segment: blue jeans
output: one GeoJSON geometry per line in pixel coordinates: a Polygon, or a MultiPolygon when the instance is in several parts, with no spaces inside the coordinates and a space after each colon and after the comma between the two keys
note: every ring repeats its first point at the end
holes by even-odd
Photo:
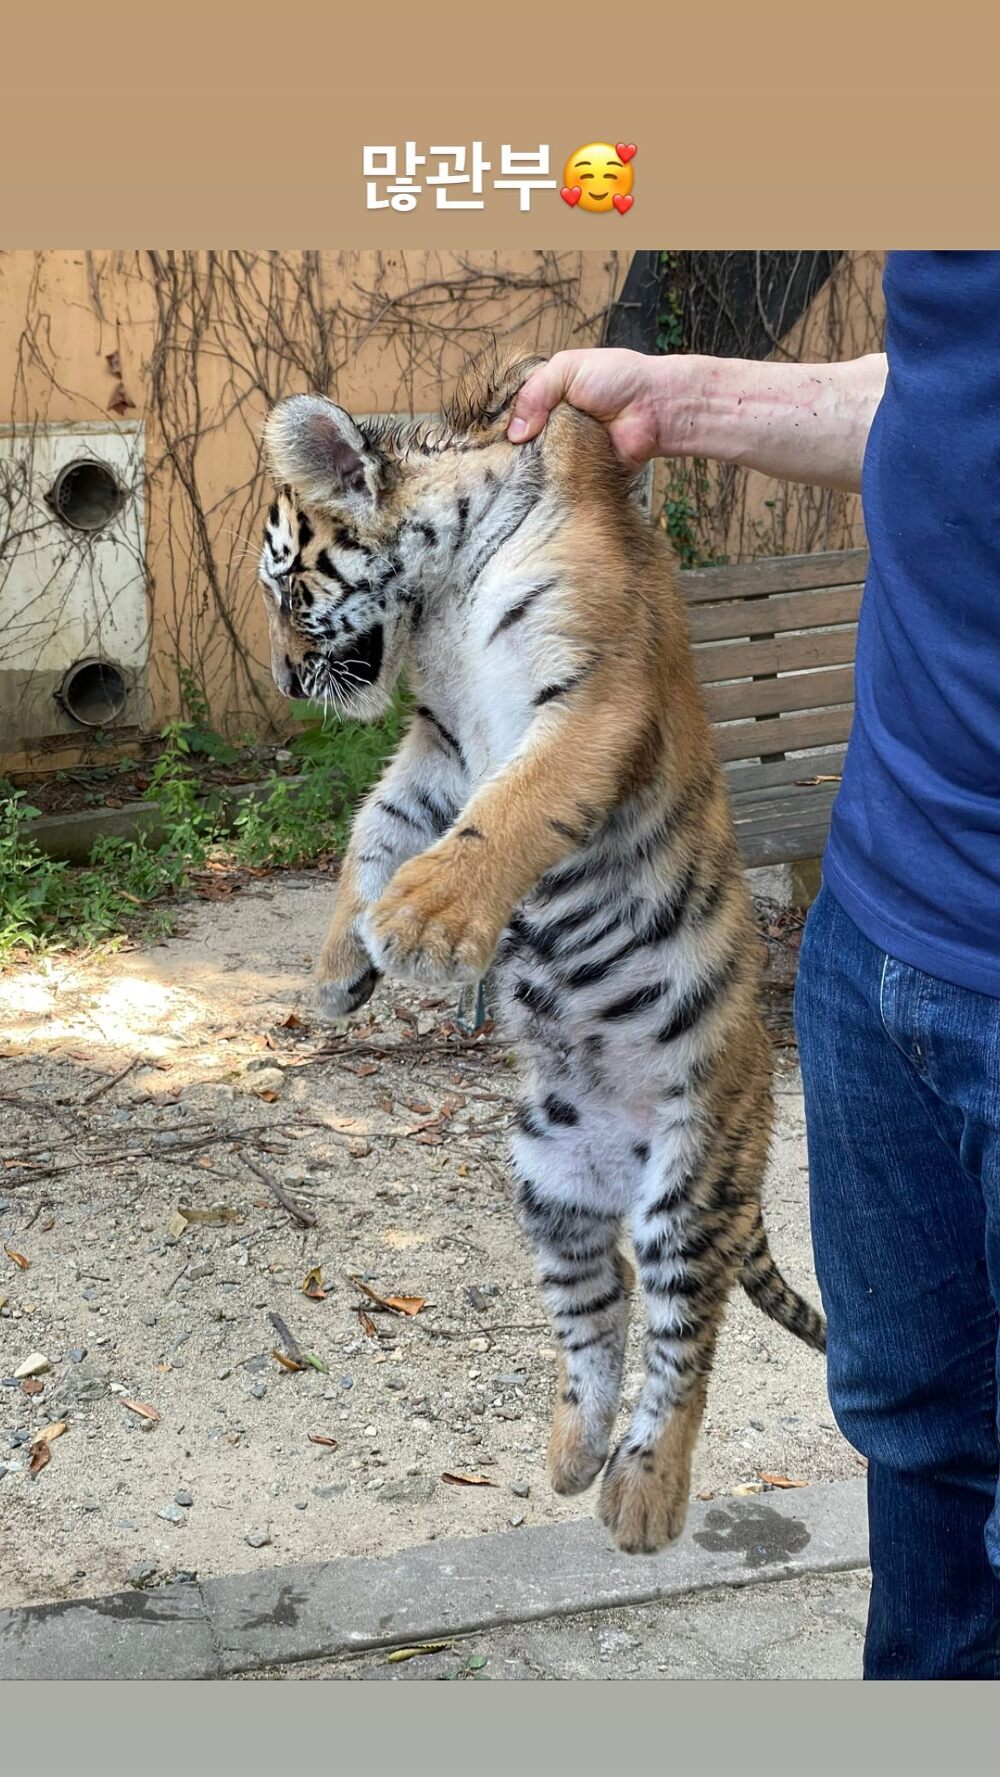
{"type": "Polygon", "coordinates": [[[871,944],[825,888],[809,914],[794,1002],[806,1103],[813,1243],[820,1288],[829,1323],[829,1392],[834,1415],[847,1440],[867,1458],[870,1550],[873,1578],[864,1660],[866,1679],[1000,1678],[1000,1538],[997,1352],[1000,1296],[1000,1000],[948,984],[900,962],[871,944]]]}

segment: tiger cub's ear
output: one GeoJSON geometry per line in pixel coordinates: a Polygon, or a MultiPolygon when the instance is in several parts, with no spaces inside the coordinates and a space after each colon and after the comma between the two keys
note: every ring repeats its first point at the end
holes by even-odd
{"type": "Polygon", "coordinates": [[[265,455],[276,482],[292,485],[304,503],[321,506],[339,501],[373,503],[378,493],[380,459],[349,414],[322,396],[296,394],[276,404],[266,419],[263,438],[265,455]]]}
{"type": "Polygon", "coordinates": [[[511,408],[522,385],[532,371],[545,361],[543,357],[514,349],[505,352],[492,348],[473,359],[465,367],[448,408],[448,420],[454,429],[499,438],[504,435],[511,408]]]}

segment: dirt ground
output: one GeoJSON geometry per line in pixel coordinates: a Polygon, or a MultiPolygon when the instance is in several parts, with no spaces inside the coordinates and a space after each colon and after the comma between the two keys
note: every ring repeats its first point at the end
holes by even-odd
{"type": "MultiPolygon", "coordinates": [[[[385,989],[346,1038],[311,1023],[308,980],[334,892],[328,878],[306,874],[270,878],[185,913],[181,934],[161,944],[91,961],[48,960],[0,979],[0,1605],[72,1597],[295,1561],[375,1554],[435,1538],[575,1517],[593,1510],[593,1497],[562,1502],[549,1490],[543,1463],[553,1382],[553,1346],[509,1200],[504,1150],[515,1081],[510,1055],[494,1036],[462,1038],[448,997],[385,989]],[[352,1278],[380,1297],[399,1296],[411,1314],[379,1306],[352,1278]],[[223,1213],[225,1220],[184,1220],[178,1206],[223,1213]],[[16,1376],[36,1353],[47,1363],[36,1377],[16,1376]],[[323,1282],[309,1297],[302,1285],[317,1266],[323,1282]],[[481,1476],[490,1486],[445,1479],[453,1474],[481,1476]],[[39,1444],[45,1426],[67,1428],[39,1444]]],[[[729,1313],[696,1462],[695,1489],[704,1494],[762,1485],[761,1474],[810,1481],[859,1475],[858,1461],[832,1425],[821,1362],[738,1296],[729,1313]]],[[[790,1280],[817,1299],[809,1255],[801,1091],[779,996],[775,1020],[779,1117],[765,1205],[773,1246],[790,1280]]],[[[637,1331],[625,1381],[632,1396],[641,1374],[637,1331]]]]}

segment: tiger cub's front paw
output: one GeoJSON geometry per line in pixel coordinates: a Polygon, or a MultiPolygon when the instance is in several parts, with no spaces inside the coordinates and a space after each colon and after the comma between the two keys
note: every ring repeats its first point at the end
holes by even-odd
{"type": "Polygon", "coordinates": [[[482,885],[471,865],[469,848],[460,841],[445,841],[400,867],[381,899],[362,916],[362,934],[379,969],[416,981],[436,984],[476,982],[486,973],[510,909],[495,910],[486,904],[482,885]]]}
{"type": "Polygon", "coordinates": [[[344,932],[331,932],[319,957],[314,976],[315,996],[318,1009],[322,1016],[332,1022],[344,1019],[362,1006],[371,996],[380,978],[380,972],[366,949],[351,930],[344,932]]]}

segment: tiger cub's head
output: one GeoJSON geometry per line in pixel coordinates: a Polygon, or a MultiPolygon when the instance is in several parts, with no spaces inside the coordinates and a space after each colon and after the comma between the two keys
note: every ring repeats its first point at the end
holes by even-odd
{"type": "Polygon", "coordinates": [[[360,422],[324,396],[296,395],[277,403],[266,420],[263,448],[277,487],[265,523],[259,570],[268,615],[273,675],[282,694],[327,702],[341,714],[371,721],[385,709],[406,653],[407,642],[434,588],[460,571],[464,552],[472,546],[479,517],[491,507],[504,483],[527,482],[540,468],[537,449],[508,445],[504,431],[517,390],[538,359],[520,357],[503,360],[494,355],[469,367],[442,423],[360,422]]]}

